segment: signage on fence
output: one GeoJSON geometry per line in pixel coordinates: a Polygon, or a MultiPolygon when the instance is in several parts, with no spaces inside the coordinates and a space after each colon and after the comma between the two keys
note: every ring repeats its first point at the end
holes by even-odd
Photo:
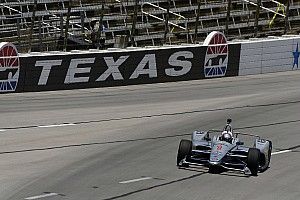
{"type": "Polygon", "coordinates": [[[13,44],[6,42],[1,42],[0,45],[0,92],[13,92],[16,90],[18,82],[19,77],[20,65],[19,59],[18,52],[16,48],[13,44]]]}
{"type": "MultiPolygon", "coordinates": [[[[141,84],[174,81],[200,79],[205,78],[205,69],[201,66],[204,66],[207,47],[201,46],[196,47],[172,48],[153,50],[115,52],[87,54],[61,55],[51,56],[39,56],[22,58],[21,63],[26,63],[26,76],[24,86],[24,91],[33,91],[82,88],[95,87],[115,86],[122,85],[141,84]]],[[[238,75],[238,62],[234,61],[228,65],[228,70],[221,76],[234,76],[238,75]]],[[[239,44],[232,47],[232,52],[239,54],[239,44]]],[[[228,61],[230,63],[230,53],[228,61]]],[[[233,60],[239,56],[234,56],[233,60]]],[[[209,78],[218,76],[208,76],[209,78]]]]}
{"type": "Polygon", "coordinates": [[[293,56],[294,60],[292,69],[297,68],[298,70],[299,64],[299,60],[300,52],[299,54],[298,42],[297,45],[294,52],[293,51],[293,56]]]}
{"type": "Polygon", "coordinates": [[[177,81],[192,80],[225,76],[237,76],[239,69],[240,44],[227,45],[225,36],[219,32],[215,32],[207,38],[208,44],[204,45],[164,47],[153,49],[142,48],[138,50],[124,50],[89,53],[84,52],[53,54],[34,54],[19,57],[15,47],[9,43],[1,43],[0,78],[1,88],[1,92],[9,92],[38,91],[100,87],[155,83],[177,81]]]}
{"type": "Polygon", "coordinates": [[[220,32],[216,31],[214,31],[209,34],[204,42],[204,45],[208,46],[206,52],[204,66],[204,71],[205,77],[211,77],[209,78],[216,77],[220,77],[225,76],[227,68],[228,62],[228,46],[226,38],[224,34],[220,32]]]}

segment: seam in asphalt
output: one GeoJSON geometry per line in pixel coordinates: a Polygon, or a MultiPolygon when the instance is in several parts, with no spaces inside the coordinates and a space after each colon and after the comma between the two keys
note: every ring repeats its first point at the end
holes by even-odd
{"type": "MultiPolygon", "coordinates": [[[[122,143],[133,142],[151,140],[157,140],[162,139],[173,138],[191,135],[191,133],[182,133],[184,134],[171,135],[155,137],[142,138],[125,140],[108,141],[104,142],[95,142],[89,143],[73,144],[57,146],[53,146],[40,148],[25,149],[10,151],[6,151],[0,152],[0,155],[5,154],[22,153],[27,152],[42,151],[58,149],[62,149],[74,147],[81,147],[97,145],[102,145],[111,144],[122,143]]],[[[285,121],[274,123],[257,125],[253,126],[243,127],[234,128],[237,130],[241,130],[251,128],[256,128],[260,127],[273,126],[285,124],[294,123],[300,122],[300,119],[298,120],[285,121]]],[[[300,144],[295,146],[289,147],[290,148],[280,149],[281,150],[293,150],[299,148],[300,148],[300,144]]]]}
{"type": "MultiPolygon", "coordinates": [[[[151,118],[155,117],[172,116],[189,114],[207,112],[211,112],[227,110],[239,109],[252,108],[260,107],[277,106],[282,105],[295,104],[300,103],[300,100],[296,101],[292,101],[275,103],[266,104],[250,105],[238,106],[221,108],[211,109],[197,110],[180,112],[168,113],[157,114],[149,115],[135,116],[129,117],[113,118],[97,120],[82,121],[74,122],[64,122],[60,124],[75,124],[77,125],[82,124],[97,123],[114,121],[127,120],[136,119],[151,118]]],[[[19,126],[13,127],[6,127],[0,128],[2,130],[14,130],[21,129],[38,128],[41,126],[46,126],[50,124],[40,124],[38,125],[19,126]]]]}

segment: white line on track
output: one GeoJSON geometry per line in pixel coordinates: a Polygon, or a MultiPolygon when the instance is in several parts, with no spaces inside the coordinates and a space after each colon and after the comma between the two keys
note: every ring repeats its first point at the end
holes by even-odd
{"type": "Polygon", "coordinates": [[[70,123],[67,123],[63,124],[59,124],[47,125],[43,125],[37,126],[40,128],[48,128],[57,127],[72,126],[76,125],[77,124],[70,123]]]}
{"type": "Polygon", "coordinates": [[[0,129],[0,132],[5,132],[7,130],[0,129]]]}
{"type": "Polygon", "coordinates": [[[122,184],[131,183],[141,181],[152,179],[154,178],[151,177],[143,177],[141,178],[135,179],[124,181],[118,183],[122,184]]]}
{"type": "Polygon", "coordinates": [[[271,153],[271,155],[276,155],[285,153],[292,152],[292,150],[284,150],[280,151],[271,153]]]}
{"type": "Polygon", "coordinates": [[[34,200],[44,198],[53,196],[57,196],[59,194],[55,193],[48,193],[46,194],[35,196],[25,198],[25,200],[34,200]]]}

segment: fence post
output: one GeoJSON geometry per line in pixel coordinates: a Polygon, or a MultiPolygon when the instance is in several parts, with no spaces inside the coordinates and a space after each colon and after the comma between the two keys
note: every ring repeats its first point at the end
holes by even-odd
{"type": "MultiPolygon", "coordinates": [[[[100,44],[101,34],[103,31],[103,25],[104,9],[104,4],[105,4],[104,0],[101,1],[101,6],[100,17],[99,26],[96,37],[97,47],[98,50],[102,45],[100,44]]],[[[102,46],[101,48],[103,48],[102,46]]]]}
{"type": "Polygon", "coordinates": [[[80,16],[81,30],[81,34],[83,38],[85,34],[84,25],[85,25],[84,18],[85,20],[84,12],[82,11],[80,11],[80,16]]]}
{"type": "Polygon", "coordinates": [[[260,12],[261,2],[261,0],[257,0],[257,5],[255,19],[255,25],[254,30],[255,28],[255,34],[254,32],[256,38],[258,34],[258,24],[260,12]]]}
{"type": "Polygon", "coordinates": [[[170,0],[168,0],[167,5],[167,11],[165,19],[165,28],[164,39],[164,43],[165,45],[167,41],[166,37],[167,39],[167,35],[169,32],[169,16],[170,4],[170,0]]]}
{"type": "Polygon", "coordinates": [[[21,37],[20,39],[21,31],[20,22],[20,18],[17,18],[17,35],[18,45],[20,49],[21,47],[21,37]]]}
{"type": "Polygon", "coordinates": [[[231,7],[231,0],[228,0],[227,9],[226,23],[225,26],[225,34],[227,37],[228,33],[228,29],[230,17],[231,7]]]}
{"type": "Polygon", "coordinates": [[[67,49],[67,47],[68,33],[69,25],[70,17],[72,5],[72,0],[69,0],[67,15],[66,22],[65,27],[66,25],[65,29],[64,38],[64,45],[63,50],[66,51],[67,49]]]}
{"type": "Polygon", "coordinates": [[[31,25],[29,35],[29,46],[28,50],[29,54],[31,52],[32,44],[32,37],[33,33],[34,29],[33,31],[34,27],[35,15],[37,7],[37,0],[34,0],[33,11],[32,10],[31,25]]]}
{"type": "Polygon", "coordinates": [[[195,27],[194,42],[195,44],[197,41],[198,27],[200,15],[201,4],[201,0],[197,0],[197,5],[198,3],[196,18],[195,27]]]}
{"type": "Polygon", "coordinates": [[[63,13],[60,13],[60,37],[63,38],[64,34],[64,26],[63,13]]]}
{"type": "Polygon", "coordinates": [[[39,51],[42,51],[43,42],[42,29],[42,24],[41,26],[42,22],[42,18],[40,15],[38,18],[39,25],[38,28],[39,35],[38,33],[39,43],[39,51]]]}
{"type": "Polygon", "coordinates": [[[134,35],[135,37],[135,29],[137,18],[138,6],[139,0],[135,0],[134,11],[132,22],[132,26],[130,38],[130,42],[132,46],[135,46],[134,35]]]}
{"type": "Polygon", "coordinates": [[[285,27],[284,34],[286,34],[289,29],[290,29],[288,20],[289,14],[290,0],[287,0],[287,3],[285,13],[285,27]]]}

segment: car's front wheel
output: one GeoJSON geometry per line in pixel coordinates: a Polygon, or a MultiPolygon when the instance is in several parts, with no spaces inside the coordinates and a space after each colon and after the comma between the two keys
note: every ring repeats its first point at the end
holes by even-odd
{"type": "Polygon", "coordinates": [[[257,176],[258,171],[259,167],[260,152],[259,149],[254,148],[250,148],[248,153],[247,160],[247,166],[251,172],[252,175],[257,176]]]}
{"type": "MultiPolygon", "coordinates": [[[[192,147],[192,142],[189,140],[181,140],[179,146],[177,156],[177,166],[178,166],[182,165],[180,164],[184,158],[189,157],[191,155],[192,147]]],[[[188,167],[187,163],[184,167],[188,167]]]]}

